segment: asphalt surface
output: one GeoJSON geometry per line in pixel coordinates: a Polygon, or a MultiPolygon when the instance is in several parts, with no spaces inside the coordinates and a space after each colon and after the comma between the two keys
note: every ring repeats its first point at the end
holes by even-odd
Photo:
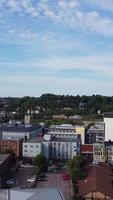
{"type": "MultiPolygon", "coordinates": [[[[47,173],[46,175],[42,180],[38,181],[37,180],[36,188],[53,188],[58,187],[61,191],[66,200],[69,200],[72,194],[72,186],[70,178],[69,180],[63,180],[63,178],[62,174],[63,172],[61,173],[49,173],[51,174],[47,173]]],[[[33,168],[25,167],[20,167],[18,171],[17,171],[15,175],[16,183],[16,187],[22,187],[29,186],[28,182],[27,184],[27,179],[33,176],[31,174],[33,170],[33,168]]]]}
{"type": "Polygon", "coordinates": [[[21,187],[27,185],[27,179],[31,177],[32,176],[31,173],[33,170],[33,168],[21,167],[20,167],[18,171],[17,171],[15,176],[16,182],[16,187],[21,187]]]}
{"type": "Polygon", "coordinates": [[[45,175],[47,176],[45,179],[45,181],[39,181],[37,182],[37,186],[35,187],[42,188],[50,188],[59,187],[66,200],[70,199],[71,195],[71,186],[72,188],[71,183],[71,181],[69,180],[63,180],[62,174],[60,173],[55,173],[57,174],[53,173],[55,174],[49,174],[45,175]]]}

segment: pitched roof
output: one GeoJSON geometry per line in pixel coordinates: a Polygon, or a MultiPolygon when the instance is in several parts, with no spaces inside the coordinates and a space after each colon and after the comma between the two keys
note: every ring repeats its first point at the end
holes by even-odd
{"type": "Polygon", "coordinates": [[[91,166],[87,171],[86,169],[87,174],[87,178],[82,181],[78,181],[78,191],[80,196],[82,196],[91,192],[97,191],[103,194],[108,196],[113,199],[113,181],[112,172],[111,168],[106,165],[104,166],[91,166]]]}

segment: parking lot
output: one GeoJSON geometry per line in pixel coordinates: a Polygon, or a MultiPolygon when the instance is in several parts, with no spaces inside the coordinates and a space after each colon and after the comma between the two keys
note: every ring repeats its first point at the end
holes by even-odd
{"type": "MultiPolygon", "coordinates": [[[[70,178],[68,179],[64,179],[63,177],[63,173],[64,173],[68,170],[64,171],[66,170],[64,169],[60,170],[59,172],[59,170],[53,173],[54,172],[50,173],[46,173],[41,179],[40,177],[36,183],[35,187],[38,188],[51,188],[58,187],[60,189],[66,200],[69,200],[72,195],[72,186],[70,178]]],[[[17,170],[14,177],[16,181],[16,184],[14,186],[23,188],[25,187],[29,187],[29,182],[28,184],[27,179],[28,179],[34,176],[32,175],[33,169],[33,167],[20,167],[18,171],[17,170]]],[[[13,185],[12,186],[13,188],[13,185]]]]}
{"type": "Polygon", "coordinates": [[[37,182],[37,186],[35,187],[42,188],[50,188],[59,187],[64,196],[66,200],[70,199],[72,191],[72,189],[70,188],[72,188],[70,179],[68,180],[63,180],[62,173],[53,173],[51,174],[47,174],[45,179],[43,180],[45,181],[39,181],[37,182]]]}
{"type": "Polygon", "coordinates": [[[33,170],[33,168],[29,167],[20,167],[18,171],[17,171],[15,175],[16,183],[16,187],[21,187],[26,185],[27,187],[27,179],[28,179],[32,176],[31,173],[33,170]]]}

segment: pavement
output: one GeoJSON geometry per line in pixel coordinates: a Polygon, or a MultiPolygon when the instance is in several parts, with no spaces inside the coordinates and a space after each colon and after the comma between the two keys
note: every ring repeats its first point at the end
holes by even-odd
{"type": "Polygon", "coordinates": [[[71,197],[71,191],[72,191],[71,187],[72,187],[70,182],[70,178],[69,180],[63,180],[62,174],[60,173],[55,173],[53,174],[47,174],[47,176],[46,181],[39,181],[37,182],[37,186],[35,187],[42,188],[50,188],[59,187],[62,193],[66,200],[69,200],[71,197]]]}

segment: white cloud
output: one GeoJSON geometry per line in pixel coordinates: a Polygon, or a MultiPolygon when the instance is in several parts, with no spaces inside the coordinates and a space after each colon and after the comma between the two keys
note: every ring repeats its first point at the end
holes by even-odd
{"type": "Polygon", "coordinates": [[[85,0],[86,3],[91,4],[94,6],[94,5],[98,6],[99,10],[100,8],[103,9],[110,11],[113,11],[113,0],[92,0],[88,1],[90,0],[85,0]]]}
{"type": "MultiPolygon", "coordinates": [[[[52,1],[46,1],[40,0],[35,3],[32,3],[35,1],[31,0],[32,1],[24,0],[4,0],[0,5],[1,11],[2,9],[4,13],[6,13],[6,11],[4,12],[4,8],[6,7],[9,13],[8,7],[12,12],[14,11],[15,13],[15,11],[20,14],[28,14],[32,17],[34,17],[38,19],[47,18],[53,22],[56,23],[60,23],[63,25],[67,26],[67,25],[72,28],[76,28],[79,27],[79,28],[84,30],[84,29],[99,33],[100,34],[108,35],[109,36],[113,36],[113,22],[112,18],[104,16],[104,13],[102,16],[101,12],[92,9],[92,10],[88,11],[86,8],[83,12],[82,5],[82,1],[76,0],[66,1],[62,0],[52,1]]],[[[105,7],[106,8],[113,9],[113,0],[93,0],[89,2],[89,1],[85,0],[85,4],[97,4],[101,6],[101,8],[105,7]]]]}

